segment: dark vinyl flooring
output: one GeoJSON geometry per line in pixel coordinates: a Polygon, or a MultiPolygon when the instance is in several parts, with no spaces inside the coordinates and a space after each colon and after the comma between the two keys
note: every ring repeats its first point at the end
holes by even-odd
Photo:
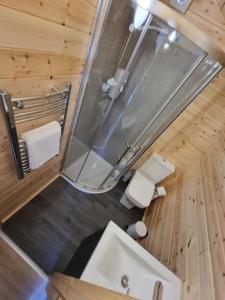
{"type": "Polygon", "coordinates": [[[128,210],[121,205],[119,201],[126,187],[123,182],[119,182],[117,186],[112,190],[103,194],[93,195],[84,193],[77,190],[71,186],[63,179],[59,178],[36,197],[3,225],[3,231],[7,233],[14,241],[19,246],[47,273],[49,274],[55,271],[63,272],[82,240],[99,229],[103,228],[111,219],[118,225],[123,228],[127,225],[141,219],[143,212],[137,209],[128,210]]]}

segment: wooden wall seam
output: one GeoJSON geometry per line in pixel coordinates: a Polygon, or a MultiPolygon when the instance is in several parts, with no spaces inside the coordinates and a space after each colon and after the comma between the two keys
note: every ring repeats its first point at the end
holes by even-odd
{"type": "MultiPolygon", "coordinates": [[[[225,292],[225,173],[225,91],[224,69],[222,70],[208,86],[199,95],[189,107],[181,114],[142,157],[136,165],[137,168],[145,161],[153,150],[160,153],[166,158],[174,163],[179,171],[173,178],[169,178],[164,181],[167,191],[166,199],[155,199],[145,213],[145,220],[152,235],[141,242],[144,247],[170,269],[176,273],[183,281],[182,300],[223,300],[225,292]]],[[[190,21],[205,32],[225,50],[225,27],[224,0],[193,0],[185,16],[190,21]]],[[[169,6],[169,0],[162,1],[169,6]]]]}
{"type": "MultiPolygon", "coordinates": [[[[98,2],[94,0],[70,0],[66,1],[48,0],[39,1],[27,0],[20,2],[13,0],[0,0],[0,62],[1,66],[0,75],[0,90],[7,90],[17,97],[44,94],[48,93],[54,86],[61,88],[69,81],[73,84],[62,144],[60,156],[53,159],[39,169],[30,173],[24,180],[18,181],[3,115],[0,115],[0,221],[4,221],[29,201],[59,175],[63,156],[71,124],[88,45],[95,15],[95,6],[98,2]],[[63,4],[67,8],[67,12],[62,9],[63,4]]],[[[50,122],[55,116],[42,119],[17,126],[19,134],[23,132],[50,122]]]]}
{"type": "Polygon", "coordinates": [[[34,50],[38,52],[49,52],[59,54],[64,54],[72,56],[83,56],[86,51],[87,44],[89,39],[89,34],[57,24],[31,16],[21,12],[15,11],[15,10],[0,6],[0,47],[4,48],[21,49],[34,50]]]}
{"type": "Polygon", "coordinates": [[[15,0],[0,0],[0,5],[9,8],[13,9],[19,12],[25,13],[31,16],[37,17],[44,20],[50,21],[53,23],[59,24],[63,26],[68,27],[89,33],[92,25],[92,20],[98,1],[78,0],[69,0],[67,1],[63,0],[59,1],[49,0],[51,1],[24,0],[19,2],[15,0]]]}

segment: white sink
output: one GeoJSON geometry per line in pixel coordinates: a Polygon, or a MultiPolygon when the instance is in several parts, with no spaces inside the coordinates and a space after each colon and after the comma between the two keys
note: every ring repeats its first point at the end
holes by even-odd
{"type": "Polygon", "coordinates": [[[119,292],[123,293],[142,300],[152,300],[156,292],[157,282],[161,282],[161,296],[154,299],[171,300],[180,300],[180,290],[181,282],[179,278],[158,261],[120,228],[114,223],[110,221],[92,255],[81,277],[82,280],[119,292]],[[121,281],[123,277],[128,283],[124,288],[121,281]]]}

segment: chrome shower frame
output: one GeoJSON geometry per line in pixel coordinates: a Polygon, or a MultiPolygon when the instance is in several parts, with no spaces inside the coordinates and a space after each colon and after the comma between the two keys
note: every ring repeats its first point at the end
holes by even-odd
{"type": "Polygon", "coordinates": [[[64,165],[66,158],[67,151],[71,144],[71,140],[72,134],[77,124],[79,114],[83,101],[85,91],[93,63],[97,50],[99,41],[101,37],[102,33],[102,28],[104,28],[104,24],[106,21],[112,0],[99,0],[94,21],[93,24],[93,28],[88,45],[87,50],[86,58],[82,74],[81,81],[77,97],[76,105],[75,106],[71,125],[67,143],[62,163],[61,172],[61,176],[73,185],[73,182],[64,175],[63,176],[64,169],[64,165]]]}
{"type": "MultiPolygon", "coordinates": [[[[66,158],[67,150],[71,144],[72,136],[74,130],[77,124],[79,114],[83,101],[86,88],[93,63],[94,58],[97,52],[98,47],[98,43],[102,35],[102,30],[107,19],[112,0],[99,0],[97,11],[91,36],[88,48],[87,55],[76,105],[74,113],[73,122],[70,131],[69,138],[64,156],[62,167],[62,172],[61,176],[73,186],[81,191],[94,194],[104,193],[110,190],[117,184],[119,179],[141,156],[179,115],[208,84],[217,74],[222,69],[222,65],[218,68],[218,72],[213,74],[193,95],[185,105],[182,111],[178,111],[168,123],[155,134],[153,139],[147,143],[143,141],[143,138],[153,122],[166,107],[174,96],[206,57],[210,53],[222,63],[225,62],[225,56],[221,54],[221,52],[216,50],[213,46],[211,47],[208,42],[207,37],[205,37],[195,44],[204,49],[207,52],[199,58],[185,77],[176,89],[173,94],[169,96],[162,108],[158,112],[155,117],[142,132],[134,143],[128,147],[127,151],[123,156],[118,163],[97,189],[84,187],[77,184],[64,174],[64,163],[66,158]],[[122,160],[126,157],[126,155],[133,152],[131,159],[127,161],[126,166],[121,173],[117,176],[116,173],[122,160]],[[112,185],[106,188],[103,188],[103,184],[112,176],[114,181],[112,185]],[[205,38],[206,42],[202,42],[205,38]]],[[[127,65],[125,69],[129,69],[133,61],[151,22],[152,16],[150,12],[144,27],[127,65]]],[[[153,9],[152,13],[163,20],[167,19],[167,17],[170,13],[174,18],[174,14],[170,8],[160,14],[159,13],[162,4],[157,3],[156,8],[153,9]]],[[[177,17],[182,26],[179,29],[184,36],[185,21],[184,23],[177,17]]],[[[189,32],[186,36],[194,42],[194,39],[199,33],[198,31],[197,34],[193,34],[191,39],[189,32]]],[[[87,152],[86,159],[88,158],[89,152],[87,152]]]]}

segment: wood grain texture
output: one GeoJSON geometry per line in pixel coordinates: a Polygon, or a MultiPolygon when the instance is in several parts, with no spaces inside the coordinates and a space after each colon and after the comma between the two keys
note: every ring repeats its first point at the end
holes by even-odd
{"type": "Polygon", "coordinates": [[[46,288],[47,284],[46,280],[21,257],[1,236],[0,239],[0,279],[1,299],[9,299],[13,300],[15,299],[19,300],[30,299],[44,299],[46,296],[46,288]]]}
{"type": "Polygon", "coordinates": [[[103,300],[107,299],[118,300],[124,300],[135,299],[135,298],[115,292],[109,290],[89,283],[64,275],[58,273],[54,273],[50,278],[50,282],[54,287],[65,300],[75,300],[73,299],[82,300],[103,300]]]}
{"type": "Polygon", "coordinates": [[[1,0],[0,5],[17,10],[17,11],[24,12],[30,15],[38,17],[61,25],[66,27],[70,27],[74,29],[77,29],[83,32],[89,33],[92,26],[93,17],[95,13],[95,7],[98,1],[86,0],[60,0],[62,1],[54,0],[42,0],[44,1],[28,0],[21,1],[13,0],[1,0]]]}
{"type": "MultiPolygon", "coordinates": [[[[187,17],[189,15],[189,9],[184,18],[181,13],[178,13],[160,1],[155,1],[151,9],[152,13],[154,14],[166,22],[171,19],[174,21],[179,32],[188,38],[208,53],[214,57],[223,65],[225,65],[225,58],[224,47],[221,42],[219,43],[213,36],[212,32],[206,32],[206,26],[199,26],[203,20],[196,22],[192,19],[187,17]]],[[[166,4],[169,2],[166,0],[166,4]]]]}
{"type": "Polygon", "coordinates": [[[10,50],[0,49],[0,63],[1,67],[0,72],[0,79],[8,79],[38,77],[46,77],[61,76],[79,74],[82,70],[85,57],[85,52],[82,57],[57,55],[46,53],[41,53],[33,52],[22,50],[10,50]]]}
{"type": "Polygon", "coordinates": [[[212,1],[198,0],[199,1],[194,0],[191,5],[188,11],[186,16],[188,20],[189,20],[198,26],[202,30],[204,30],[225,52],[225,38],[224,25],[225,27],[224,18],[225,18],[224,11],[224,5],[217,1],[216,0],[212,1]]]}
{"type": "MultiPolygon", "coordinates": [[[[77,91],[79,84],[80,75],[69,77],[64,76],[51,79],[46,77],[36,78],[24,78],[0,80],[0,85],[14,94],[18,96],[24,96],[41,94],[45,91],[46,92],[54,86],[63,86],[68,81],[73,82],[73,86],[69,108],[62,144],[60,156],[50,161],[41,168],[28,175],[23,181],[19,181],[16,174],[14,162],[12,156],[8,137],[3,115],[0,122],[0,175],[1,173],[0,182],[0,219],[4,221],[20,208],[24,204],[31,199],[44,188],[54,179],[58,177],[60,172],[61,164],[73,113],[77,91]],[[10,188],[14,185],[14,189],[10,188]]],[[[52,120],[52,117],[48,118],[43,118],[43,119],[25,123],[18,126],[18,134],[42,125],[52,120]]]]}
{"type": "MultiPolygon", "coordinates": [[[[53,180],[59,176],[63,156],[73,115],[87,48],[95,12],[95,7],[91,1],[85,0],[57,1],[53,0],[39,1],[24,1],[20,3],[16,1],[4,1],[0,2],[0,33],[1,37],[0,46],[0,89],[7,90],[17,97],[47,94],[54,86],[62,88],[69,80],[73,85],[61,150],[60,156],[51,160],[41,168],[29,175],[22,181],[17,180],[15,165],[12,156],[4,120],[2,113],[0,113],[0,221],[5,220],[30,200],[53,180]]],[[[22,124],[18,128],[19,134],[47,123],[54,119],[58,120],[59,114],[53,116],[22,124]]]]}
{"type": "MultiPolygon", "coordinates": [[[[199,159],[201,155],[219,134],[224,131],[225,119],[225,74],[223,70],[195,100],[170,126],[157,140],[152,146],[152,149],[148,149],[136,164],[136,168],[141,165],[153,150],[157,151],[170,160],[181,170],[185,170],[195,164],[199,159]]],[[[225,52],[225,42],[224,38],[225,30],[225,18],[221,11],[221,5],[218,4],[218,1],[202,0],[193,0],[187,12],[184,16],[208,35],[213,41],[215,38],[225,52]]],[[[163,0],[164,3],[168,4],[169,0],[163,0]]]]}
{"type": "Polygon", "coordinates": [[[60,293],[56,290],[52,284],[49,284],[47,289],[48,297],[49,300],[65,300],[60,293]]]}
{"type": "Polygon", "coordinates": [[[150,233],[148,237],[141,242],[146,249],[181,278],[183,282],[182,299],[201,300],[220,300],[224,299],[225,290],[225,231],[224,227],[225,205],[224,183],[225,173],[225,140],[223,135],[219,135],[200,157],[192,167],[164,181],[168,193],[165,199],[159,199],[153,202],[145,213],[144,220],[148,227],[150,233]]]}
{"type": "Polygon", "coordinates": [[[0,34],[1,38],[0,43],[0,48],[29,49],[35,51],[49,52],[54,53],[82,57],[86,51],[87,44],[89,39],[89,35],[90,34],[73,29],[53,23],[6,7],[0,6],[0,34]]]}
{"type": "Polygon", "coordinates": [[[190,167],[198,161],[201,155],[214,140],[218,135],[218,134],[224,130],[225,124],[225,105],[224,107],[225,100],[224,91],[225,83],[223,73],[221,73],[214,80],[194,101],[166,130],[156,141],[152,146],[151,149],[148,149],[136,164],[138,168],[149,156],[153,150],[160,153],[176,165],[178,169],[185,170],[190,167]]]}
{"type": "MultiPolygon", "coordinates": [[[[146,249],[181,278],[183,282],[182,299],[203,300],[224,300],[225,274],[225,243],[224,220],[225,205],[224,188],[224,181],[225,175],[224,171],[225,149],[224,135],[225,129],[225,74],[223,70],[195,100],[171,125],[145,153],[137,163],[136,168],[141,165],[153,150],[157,151],[175,164],[177,168],[177,175],[167,179],[165,183],[168,193],[167,197],[153,202],[146,211],[145,220],[151,234],[141,242],[146,249]]],[[[193,0],[185,17],[219,43],[221,48],[225,49],[224,37],[225,27],[223,8],[221,1],[193,0]]]]}
{"type": "MultiPolygon", "coordinates": [[[[214,1],[206,0],[193,0],[188,10],[184,16],[196,26],[207,34],[213,40],[225,51],[224,36],[224,25],[225,27],[224,19],[225,15],[224,14],[224,0],[212,0],[214,1]]],[[[170,0],[162,0],[165,4],[169,5],[170,0]]]]}

